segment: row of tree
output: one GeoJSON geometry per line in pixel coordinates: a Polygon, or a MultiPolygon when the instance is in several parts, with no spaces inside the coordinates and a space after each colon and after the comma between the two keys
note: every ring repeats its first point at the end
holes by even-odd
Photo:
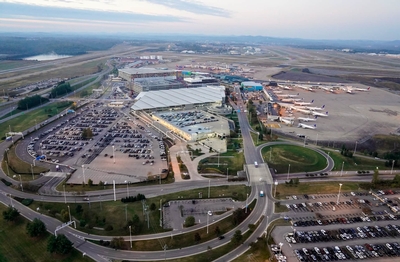
{"type": "Polygon", "coordinates": [[[23,99],[19,100],[17,108],[20,110],[30,110],[28,109],[44,104],[42,103],[46,103],[50,100],[39,95],[35,95],[33,96],[26,97],[23,99]]]}
{"type": "Polygon", "coordinates": [[[130,202],[134,202],[144,200],[146,199],[145,195],[139,193],[135,196],[131,196],[123,198],[121,198],[121,202],[126,203],[130,202]]]}
{"type": "Polygon", "coordinates": [[[62,82],[58,83],[57,87],[55,87],[51,90],[50,95],[49,97],[52,98],[56,98],[56,97],[64,95],[69,93],[73,91],[73,89],[70,84],[69,82],[61,81],[62,82]]]}

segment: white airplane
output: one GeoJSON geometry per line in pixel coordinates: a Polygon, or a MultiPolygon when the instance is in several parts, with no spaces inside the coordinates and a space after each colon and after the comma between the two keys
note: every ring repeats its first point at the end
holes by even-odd
{"type": "Polygon", "coordinates": [[[284,85],[286,86],[279,86],[282,88],[286,90],[292,90],[292,88],[288,86],[284,85]]]}
{"type": "Polygon", "coordinates": [[[328,116],[328,112],[324,113],[316,112],[317,111],[312,111],[312,115],[317,116],[327,117],[328,116]]]}
{"type": "Polygon", "coordinates": [[[300,123],[298,126],[299,127],[306,129],[316,129],[316,125],[314,124],[313,126],[300,123]]]}
{"type": "Polygon", "coordinates": [[[297,85],[297,87],[298,87],[305,90],[313,92],[314,90],[310,87],[309,86],[297,85]]]}
{"type": "Polygon", "coordinates": [[[291,98],[293,98],[299,96],[299,93],[295,94],[297,95],[289,94],[277,94],[278,97],[291,98]]]}
{"type": "Polygon", "coordinates": [[[306,106],[306,109],[313,111],[320,111],[324,109],[325,107],[325,105],[321,106],[323,107],[310,107],[306,106]]]}
{"type": "Polygon", "coordinates": [[[280,117],[280,119],[279,120],[284,123],[288,125],[292,125],[293,124],[293,120],[287,119],[280,117]]]}
{"type": "Polygon", "coordinates": [[[300,121],[307,122],[312,122],[316,121],[318,116],[313,117],[315,118],[310,118],[300,117],[296,118],[300,121]]]}
{"type": "Polygon", "coordinates": [[[303,106],[307,105],[311,105],[314,101],[313,99],[311,102],[295,102],[295,105],[303,106]]]}
{"type": "Polygon", "coordinates": [[[299,112],[306,114],[311,114],[312,112],[313,111],[303,109],[301,108],[295,107],[291,107],[291,109],[293,109],[299,112]]]}
{"type": "Polygon", "coordinates": [[[367,92],[370,91],[370,87],[366,88],[368,89],[360,88],[354,88],[351,90],[359,91],[363,91],[367,92]]]}
{"type": "Polygon", "coordinates": [[[335,93],[335,92],[332,88],[328,87],[321,86],[320,88],[326,91],[333,93],[335,93]]]}
{"type": "Polygon", "coordinates": [[[283,102],[287,102],[292,103],[304,100],[300,98],[284,98],[280,100],[283,102]]]}

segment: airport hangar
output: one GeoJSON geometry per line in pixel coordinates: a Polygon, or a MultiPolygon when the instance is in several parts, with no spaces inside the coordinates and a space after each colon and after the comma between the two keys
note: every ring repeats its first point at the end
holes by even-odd
{"type": "Polygon", "coordinates": [[[159,124],[187,141],[198,141],[204,139],[215,137],[224,137],[230,134],[230,130],[234,130],[234,123],[231,121],[221,116],[207,112],[208,111],[215,112],[214,108],[220,108],[225,106],[225,86],[204,86],[206,87],[188,88],[142,92],[135,98],[135,101],[131,108],[132,113],[147,122],[151,122],[159,124]]]}

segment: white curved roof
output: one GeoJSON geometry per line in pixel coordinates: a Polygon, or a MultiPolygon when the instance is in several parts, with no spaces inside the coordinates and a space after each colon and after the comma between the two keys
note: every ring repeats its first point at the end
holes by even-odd
{"type": "Polygon", "coordinates": [[[225,95],[225,86],[205,86],[207,87],[187,88],[173,89],[169,90],[165,90],[142,92],[135,98],[136,102],[134,104],[130,109],[137,110],[144,110],[156,108],[168,107],[181,106],[190,104],[194,104],[211,103],[220,102],[224,99],[225,95]]]}

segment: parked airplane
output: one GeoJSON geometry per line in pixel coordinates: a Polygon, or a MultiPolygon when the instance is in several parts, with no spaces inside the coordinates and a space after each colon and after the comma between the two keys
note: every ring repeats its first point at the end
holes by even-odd
{"type": "Polygon", "coordinates": [[[280,85],[278,86],[286,90],[292,90],[292,88],[288,86],[284,85],[286,86],[282,86],[280,85]]]}
{"type": "Polygon", "coordinates": [[[323,107],[310,107],[306,106],[306,109],[313,111],[320,111],[324,109],[325,107],[325,105],[321,106],[323,107]]]}
{"type": "Polygon", "coordinates": [[[310,102],[295,102],[295,105],[303,106],[306,105],[310,105],[315,101],[313,100],[310,102]]]}
{"type": "Polygon", "coordinates": [[[363,91],[367,92],[370,91],[370,87],[366,88],[368,89],[360,88],[353,88],[353,90],[358,91],[363,91]]]}
{"type": "Polygon", "coordinates": [[[277,94],[278,97],[291,98],[293,98],[299,96],[299,93],[298,93],[294,95],[292,94],[277,94]]]}
{"type": "Polygon", "coordinates": [[[296,86],[305,90],[313,92],[314,90],[310,87],[308,86],[298,85],[296,86]]]}
{"type": "Polygon", "coordinates": [[[328,116],[328,112],[324,113],[316,112],[317,111],[312,111],[312,115],[317,116],[327,117],[328,116]]]}
{"type": "Polygon", "coordinates": [[[333,93],[335,93],[334,89],[330,88],[332,87],[327,87],[321,86],[320,88],[326,91],[333,93]]]}
{"type": "Polygon", "coordinates": [[[293,109],[299,112],[306,114],[311,114],[312,112],[313,111],[303,109],[298,107],[291,107],[291,109],[293,109]]]}
{"type": "Polygon", "coordinates": [[[310,118],[300,117],[296,118],[300,121],[307,122],[312,122],[316,121],[318,116],[313,117],[315,118],[310,118]]]}
{"type": "Polygon", "coordinates": [[[316,125],[314,124],[313,126],[300,123],[298,126],[299,127],[306,129],[316,129],[316,125]]]}
{"type": "Polygon", "coordinates": [[[302,101],[304,99],[300,98],[284,98],[280,100],[283,102],[287,102],[291,103],[289,102],[293,103],[298,101],[302,101]]]}
{"type": "Polygon", "coordinates": [[[293,123],[293,120],[287,119],[280,117],[279,120],[284,123],[290,125],[294,124],[293,123]]]}

